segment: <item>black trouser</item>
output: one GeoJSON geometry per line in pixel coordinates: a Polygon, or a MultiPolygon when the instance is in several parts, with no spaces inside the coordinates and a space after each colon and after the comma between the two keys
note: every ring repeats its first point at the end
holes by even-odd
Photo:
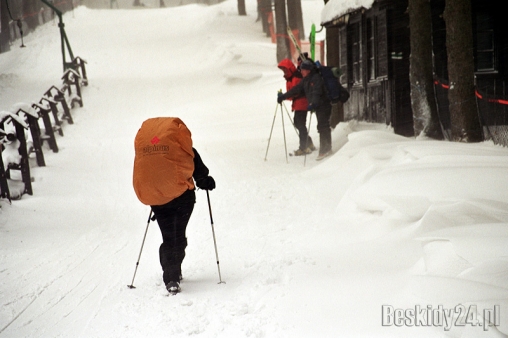
{"type": "Polygon", "coordinates": [[[317,129],[320,135],[320,149],[319,153],[323,154],[331,150],[332,147],[331,142],[331,129],[330,125],[331,107],[330,103],[324,103],[317,108],[316,111],[317,121],[318,119],[317,129]]]}
{"type": "Polygon", "coordinates": [[[311,145],[312,145],[312,140],[308,135],[308,131],[306,125],[306,123],[307,111],[300,110],[296,110],[295,112],[294,110],[294,124],[297,129],[299,133],[299,149],[304,150],[311,145]]]}
{"type": "Polygon", "coordinates": [[[163,271],[163,280],[166,285],[171,281],[180,281],[181,269],[181,265],[185,255],[185,249],[187,245],[186,228],[194,207],[195,201],[195,194],[194,190],[188,190],[179,197],[171,201],[164,205],[156,206],[152,206],[152,209],[159,225],[162,234],[163,242],[160,247],[159,251],[160,261],[163,271]]]}

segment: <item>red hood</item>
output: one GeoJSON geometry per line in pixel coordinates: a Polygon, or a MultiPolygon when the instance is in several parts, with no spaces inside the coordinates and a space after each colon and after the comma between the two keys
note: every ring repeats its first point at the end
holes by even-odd
{"type": "MultiPolygon", "coordinates": [[[[282,68],[288,69],[290,77],[296,72],[296,68],[292,61],[291,60],[286,58],[287,59],[283,59],[278,65],[278,68],[284,69],[282,68]]],[[[286,78],[286,75],[285,76],[286,78]]]]}

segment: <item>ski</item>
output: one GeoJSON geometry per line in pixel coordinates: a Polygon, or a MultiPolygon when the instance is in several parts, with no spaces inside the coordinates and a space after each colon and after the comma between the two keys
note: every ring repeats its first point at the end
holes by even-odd
{"type": "Polygon", "coordinates": [[[290,39],[294,46],[298,52],[302,60],[306,60],[306,58],[303,53],[292,31],[289,25],[287,27],[287,32],[290,39]]]}
{"type": "Polygon", "coordinates": [[[315,41],[316,31],[315,24],[312,24],[311,28],[311,32],[309,40],[310,40],[310,44],[311,58],[312,60],[316,60],[315,57],[315,41]]]}

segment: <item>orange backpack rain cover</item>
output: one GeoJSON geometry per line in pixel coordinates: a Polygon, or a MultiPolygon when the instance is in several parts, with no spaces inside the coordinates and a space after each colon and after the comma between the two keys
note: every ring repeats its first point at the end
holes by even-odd
{"type": "Polygon", "coordinates": [[[133,174],[133,186],[139,200],[146,205],[162,205],[182,195],[186,190],[194,189],[194,182],[192,177],[194,169],[194,153],[192,147],[191,133],[184,123],[178,118],[160,117],[144,121],[135,138],[135,154],[133,174]]]}

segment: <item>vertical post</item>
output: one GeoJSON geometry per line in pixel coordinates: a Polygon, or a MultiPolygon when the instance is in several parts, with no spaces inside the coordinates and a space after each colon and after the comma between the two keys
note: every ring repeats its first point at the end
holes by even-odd
{"type": "Polygon", "coordinates": [[[33,148],[36,155],[37,165],[41,167],[45,166],[45,161],[42,149],[40,131],[40,129],[38,125],[38,120],[34,116],[27,114],[27,120],[32,137],[33,144],[33,148]]]}
{"type": "Polygon", "coordinates": [[[9,37],[9,22],[10,20],[8,12],[7,3],[5,0],[1,0],[0,3],[0,53],[5,52],[10,50],[9,37]]]}
{"type": "Polygon", "coordinates": [[[81,58],[78,56],[73,60],[73,64],[77,71],[78,67],[81,71],[81,83],[83,86],[87,86],[88,85],[88,81],[86,71],[86,66],[85,68],[86,61],[81,58]]]}
{"type": "MultiPolygon", "coordinates": [[[[74,58],[74,56],[69,42],[65,31],[63,28],[64,25],[62,21],[62,29],[64,40],[65,43],[69,52],[69,56],[72,61],[74,58]]],[[[72,66],[72,62],[70,63],[66,63],[66,66],[72,66]]]]}
{"type": "MultiPolygon", "coordinates": [[[[69,95],[73,94],[72,93],[71,85],[74,85],[76,88],[76,94],[78,98],[77,100],[79,103],[81,107],[83,107],[83,103],[81,94],[80,81],[81,76],[80,76],[78,72],[77,72],[71,68],[67,70],[62,78],[64,80],[65,84],[67,87],[69,95]]],[[[71,107],[74,107],[74,100],[72,100],[71,103],[71,107]]]]}
{"type": "MultiPolygon", "coordinates": [[[[54,100],[60,103],[64,112],[63,118],[67,120],[69,124],[74,124],[73,119],[70,113],[70,111],[69,107],[65,98],[65,93],[63,92],[59,89],[53,86],[52,88],[56,89],[57,92],[53,97],[54,100]]],[[[51,89],[44,94],[48,97],[52,97],[51,90],[51,89]]]]}
{"type": "Polygon", "coordinates": [[[45,134],[43,137],[41,134],[41,144],[43,140],[47,140],[50,147],[54,153],[58,153],[59,150],[57,144],[53,129],[53,128],[49,115],[49,109],[45,109],[45,108],[37,104],[33,104],[33,107],[37,109],[40,117],[42,118],[44,124],[45,130],[45,134]]]}
{"type": "Polygon", "coordinates": [[[65,48],[66,46],[69,51],[69,53],[71,60],[74,58],[72,51],[65,32],[64,27],[65,26],[63,22],[62,16],[62,12],[56,8],[53,4],[50,3],[46,0],[39,0],[41,1],[49,7],[58,15],[59,19],[59,23],[58,25],[60,30],[61,40],[61,45],[63,61],[63,70],[65,71],[68,67],[72,65],[72,63],[67,63],[66,61],[65,48]]]}
{"type": "Polygon", "coordinates": [[[55,130],[58,130],[58,132],[60,136],[64,136],[62,126],[62,124],[58,116],[58,109],[56,105],[56,102],[50,99],[46,98],[42,98],[41,100],[41,104],[43,100],[48,102],[48,104],[51,110],[55,123],[55,130]]]}
{"type": "MultiPolygon", "coordinates": [[[[58,25],[60,29],[61,50],[62,54],[63,66],[63,70],[65,73],[66,67],[66,55],[65,51],[64,38],[62,33],[63,29],[63,23],[60,21],[58,25]]],[[[59,20],[61,20],[60,15],[59,16],[59,20]]]]}

